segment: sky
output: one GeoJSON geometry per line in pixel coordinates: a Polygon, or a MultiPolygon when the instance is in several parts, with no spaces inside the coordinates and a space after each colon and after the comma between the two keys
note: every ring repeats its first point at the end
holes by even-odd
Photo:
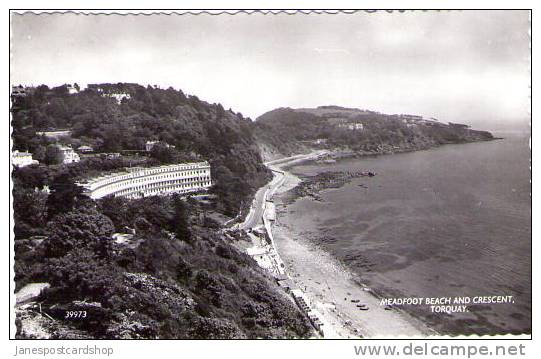
{"type": "Polygon", "coordinates": [[[441,121],[466,123],[480,129],[495,130],[527,129],[530,116],[530,82],[529,11],[451,11],[429,12],[416,11],[401,13],[301,14],[171,15],[143,15],[11,14],[11,56],[10,75],[12,84],[47,85],[130,82],[176,88],[212,103],[216,102],[254,119],[266,112],[279,107],[314,107],[324,105],[336,105],[366,109],[387,113],[404,113],[435,117],[441,121]]]}

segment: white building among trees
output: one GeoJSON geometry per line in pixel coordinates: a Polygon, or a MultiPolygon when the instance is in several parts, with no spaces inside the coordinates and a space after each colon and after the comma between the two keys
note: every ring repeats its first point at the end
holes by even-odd
{"type": "Polygon", "coordinates": [[[128,99],[127,100],[131,99],[131,95],[128,93],[112,93],[104,95],[107,97],[113,98],[116,100],[117,104],[121,104],[124,99],[128,99]]]}
{"type": "Polygon", "coordinates": [[[147,141],[145,145],[145,149],[148,153],[149,152],[153,149],[155,145],[159,144],[163,144],[165,147],[169,148],[173,148],[176,146],[170,145],[168,143],[160,141],[147,141]]]}
{"type": "Polygon", "coordinates": [[[39,162],[38,161],[33,159],[32,157],[32,153],[26,152],[20,152],[16,150],[12,152],[12,164],[17,167],[23,167],[34,164],[38,164],[39,162]]]}
{"type": "Polygon", "coordinates": [[[11,95],[17,97],[24,97],[27,95],[26,90],[23,86],[19,85],[17,86],[12,86],[12,90],[11,95]]]}
{"type": "Polygon", "coordinates": [[[80,89],[78,85],[76,84],[67,84],[66,86],[69,94],[72,95],[72,94],[76,94],[78,93],[80,89]]]}
{"type": "Polygon", "coordinates": [[[343,122],[338,125],[339,128],[342,128],[350,130],[363,130],[364,128],[363,124],[361,123],[353,123],[343,122]]]}
{"type": "Polygon", "coordinates": [[[83,145],[81,146],[79,146],[77,150],[82,153],[89,153],[94,151],[94,150],[91,146],[83,145]]]}
{"type": "Polygon", "coordinates": [[[72,147],[60,145],[57,145],[58,149],[61,151],[63,158],[63,163],[66,164],[75,163],[80,161],[80,156],[74,151],[72,147]]]}
{"type": "Polygon", "coordinates": [[[72,130],[54,130],[50,131],[36,131],[36,135],[41,136],[43,136],[47,138],[58,139],[61,137],[70,136],[72,132],[70,131],[72,130]]]}

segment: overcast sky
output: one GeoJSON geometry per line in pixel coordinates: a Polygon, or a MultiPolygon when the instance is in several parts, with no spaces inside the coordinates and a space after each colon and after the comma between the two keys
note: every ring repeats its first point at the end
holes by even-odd
{"type": "Polygon", "coordinates": [[[12,15],[12,39],[11,80],[13,84],[56,85],[67,83],[132,82],[178,88],[209,102],[217,102],[253,118],[277,107],[312,107],[331,104],[369,109],[387,113],[406,113],[433,116],[443,121],[462,122],[484,129],[523,128],[529,117],[530,102],[529,41],[529,20],[527,11],[460,12],[366,13],[331,15],[324,14],[268,15],[258,14],[218,15],[163,15],[141,16],[55,14],[51,15],[12,15]]]}

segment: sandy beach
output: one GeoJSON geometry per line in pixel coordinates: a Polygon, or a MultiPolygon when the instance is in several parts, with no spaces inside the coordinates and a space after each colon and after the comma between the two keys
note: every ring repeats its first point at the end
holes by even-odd
{"type": "Polygon", "coordinates": [[[264,249],[266,254],[254,256],[259,265],[275,274],[286,274],[309,300],[311,309],[321,314],[320,318],[324,324],[324,338],[369,338],[402,337],[409,338],[422,337],[438,334],[422,322],[407,313],[394,308],[386,308],[380,305],[380,301],[368,287],[360,285],[349,270],[328,253],[312,244],[306,233],[302,233],[303,223],[293,222],[284,201],[289,194],[285,193],[301,183],[301,179],[286,170],[290,166],[318,157],[322,151],[266,162],[266,164],[274,173],[274,179],[256,193],[251,209],[244,221],[234,226],[242,230],[264,228],[263,220],[267,206],[267,199],[272,199],[277,218],[267,230],[271,230],[273,239],[270,246],[251,234],[252,240],[247,252],[258,252],[264,249]]]}
{"type": "Polygon", "coordinates": [[[286,171],[283,183],[276,191],[275,201],[277,209],[277,219],[273,229],[276,248],[282,260],[285,264],[287,273],[298,286],[303,290],[314,305],[325,317],[327,323],[331,325],[338,338],[352,338],[365,337],[369,338],[396,337],[403,336],[409,338],[438,334],[420,321],[406,313],[395,309],[386,309],[380,305],[380,300],[373,295],[369,288],[360,286],[353,278],[351,272],[329,254],[311,244],[307,238],[303,238],[302,234],[295,231],[295,227],[302,228],[302,224],[288,222],[287,209],[283,205],[283,194],[294,187],[300,182],[299,178],[286,171]],[[361,310],[358,305],[364,305],[369,310],[361,310]]]}

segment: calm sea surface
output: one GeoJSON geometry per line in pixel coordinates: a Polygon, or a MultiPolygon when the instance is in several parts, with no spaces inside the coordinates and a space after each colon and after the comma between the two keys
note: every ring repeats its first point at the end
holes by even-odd
{"type": "Polygon", "coordinates": [[[504,140],[458,145],[449,145],[427,151],[347,160],[330,165],[308,164],[292,168],[291,172],[300,176],[310,176],[325,171],[347,171],[370,170],[379,173],[376,177],[355,179],[341,188],[323,191],[323,202],[303,198],[287,206],[288,220],[302,227],[297,229],[312,242],[334,255],[354,272],[359,282],[367,284],[384,297],[431,297],[497,295],[512,295],[515,303],[494,305],[470,306],[470,313],[448,315],[430,313],[429,307],[407,308],[409,312],[421,318],[441,332],[450,334],[467,333],[514,333],[531,331],[531,237],[530,156],[527,136],[507,135],[504,140]]]}

